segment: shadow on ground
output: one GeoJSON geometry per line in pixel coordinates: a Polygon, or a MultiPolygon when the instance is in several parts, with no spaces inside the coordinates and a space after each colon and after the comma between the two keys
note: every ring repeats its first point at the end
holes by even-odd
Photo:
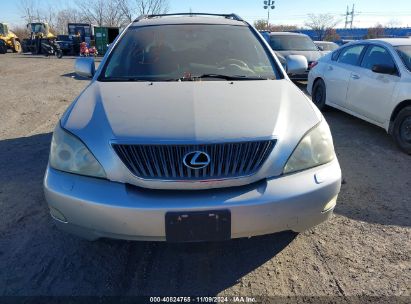
{"type": "Polygon", "coordinates": [[[336,152],[341,166],[343,177],[342,189],[335,212],[356,220],[387,225],[411,226],[411,198],[409,194],[411,187],[411,156],[404,153],[396,146],[391,136],[387,134],[385,130],[337,110],[327,109],[324,113],[332,131],[336,152]]]}

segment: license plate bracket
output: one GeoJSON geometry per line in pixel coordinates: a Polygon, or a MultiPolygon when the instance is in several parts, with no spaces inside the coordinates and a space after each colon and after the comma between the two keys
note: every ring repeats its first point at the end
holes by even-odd
{"type": "Polygon", "coordinates": [[[231,214],[229,210],[211,210],[209,211],[181,212],[168,212],[165,216],[166,240],[170,242],[187,242],[210,241],[218,241],[229,240],[231,237],[231,214]]]}

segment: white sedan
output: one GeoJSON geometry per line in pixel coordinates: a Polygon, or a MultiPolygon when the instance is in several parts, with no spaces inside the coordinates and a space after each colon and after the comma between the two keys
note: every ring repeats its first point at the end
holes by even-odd
{"type": "Polygon", "coordinates": [[[411,154],[411,39],[396,38],[358,41],[348,44],[323,57],[313,66],[308,78],[307,90],[315,104],[320,110],[327,105],[341,110],[357,117],[384,128],[395,140],[401,149],[407,153],[411,154]]]}

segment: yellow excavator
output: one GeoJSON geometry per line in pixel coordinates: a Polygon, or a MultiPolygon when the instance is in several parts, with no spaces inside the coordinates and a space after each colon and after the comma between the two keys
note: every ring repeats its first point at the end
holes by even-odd
{"type": "Polygon", "coordinates": [[[9,30],[8,24],[4,23],[0,23],[0,53],[6,53],[8,48],[9,49],[13,50],[12,51],[16,53],[20,53],[22,48],[21,47],[20,41],[16,34],[9,30]]]}
{"type": "Polygon", "coordinates": [[[48,24],[43,22],[35,22],[27,24],[27,27],[30,32],[30,38],[23,40],[22,47],[24,52],[31,52],[34,54],[42,54],[42,49],[41,44],[45,42],[49,42],[56,39],[56,36],[51,32],[48,24]]]}

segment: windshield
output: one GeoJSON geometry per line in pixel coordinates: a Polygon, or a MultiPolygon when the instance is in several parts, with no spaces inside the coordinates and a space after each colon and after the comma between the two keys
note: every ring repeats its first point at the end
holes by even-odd
{"type": "Polygon", "coordinates": [[[31,26],[31,31],[35,33],[40,33],[44,31],[44,29],[43,24],[39,23],[32,23],[31,26]]]}
{"type": "Polygon", "coordinates": [[[211,80],[228,80],[232,78],[238,80],[276,79],[281,75],[276,68],[272,60],[260,42],[248,27],[242,26],[212,25],[190,24],[188,25],[169,25],[138,27],[130,27],[111,54],[99,77],[99,81],[168,81],[204,79],[211,80]]]}
{"type": "Polygon", "coordinates": [[[402,59],[409,71],[411,71],[411,45],[407,45],[403,46],[397,46],[396,49],[398,53],[402,59]]]}
{"type": "Polygon", "coordinates": [[[270,44],[273,50],[278,51],[319,51],[314,43],[310,38],[305,36],[289,35],[270,35],[270,44]]]}
{"type": "Polygon", "coordinates": [[[0,23],[0,35],[4,35],[5,33],[5,26],[4,25],[0,23]]]}

